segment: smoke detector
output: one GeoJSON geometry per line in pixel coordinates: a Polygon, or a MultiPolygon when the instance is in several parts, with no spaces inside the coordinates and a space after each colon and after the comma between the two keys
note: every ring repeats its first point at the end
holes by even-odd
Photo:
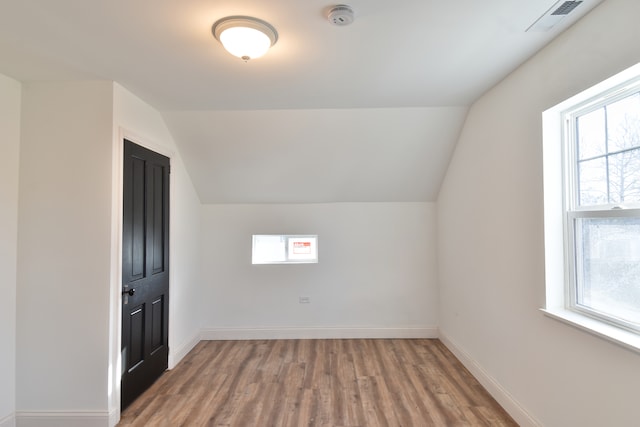
{"type": "Polygon", "coordinates": [[[327,14],[327,17],[330,23],[337,26],[346,26],[350,24],[354,21],[354,11],[350,6],[346,5],[338,5],[331,7],[327,14]]]}

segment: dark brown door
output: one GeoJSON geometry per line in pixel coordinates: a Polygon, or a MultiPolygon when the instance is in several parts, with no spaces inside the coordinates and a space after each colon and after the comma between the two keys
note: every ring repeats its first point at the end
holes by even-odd
{"type": "Polygon", "coordinates": [[[168,368],[169,255],[169,158],[125,140],[124,146],[123,212],[122,279],[122,363],[121,408],[125,408],[143,392],[168,368]]]}

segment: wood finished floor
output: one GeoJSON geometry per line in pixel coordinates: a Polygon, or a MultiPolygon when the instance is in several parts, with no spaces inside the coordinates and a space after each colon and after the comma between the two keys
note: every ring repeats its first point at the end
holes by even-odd
{"type": "Polygon", "coordinates": [[[439,340],[421,339],[410,340],[392,339],[347,339],[335,340],[201,341],[174,370],[168,371],[146,392],[122,413],[119,426],[235,426],[239,427],[312,426],[333,427],[426,426],[518,426],[512,419],[439,340]]]}

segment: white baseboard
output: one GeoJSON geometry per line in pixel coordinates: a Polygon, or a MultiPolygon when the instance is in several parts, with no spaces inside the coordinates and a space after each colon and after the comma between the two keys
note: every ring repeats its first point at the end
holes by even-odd
{"type": "Polygon", "coordinates": [[[98,411],[94,412],[88,411],[68,412],[64,411],[46,412],[28,412],[18,411],[16,414],[16,427],[109,427],[110,415],[107,411],[102,412],[98,411]]]}
{"type": "Polygon", "coordinates": [[[0,418],[0,427],[16,427],[15,415],[14,414],[10,414],[2,418],[0,418]]]}
{"type": "Polygon", "coordinates": [[[198,343],[201,339],[201,333],[197,332],[196,334],[186,341],[180,345],[176,351],[170,351],[168,362],[168,368],[173,369],[198,343]]]}
{"type": "Polygon", "coordinates": [[[280,339],[333,339],[364,338],[375,339],[394,338],[399,339],[422,338],[438,338],[438,327],[410,327],[408,328],[206,328],[202,330],[200,336],[200,340],[231,340],[280,339]]]}
{"type": "Polygon", "coordinates": [[[542,423],[535,419],[506,389],[488,373],[484,370],[482,366],[478,363],[458,345],[440,331],[440,340],[462,363],[503,408],[508,412],[521,427],[541,427],[542,423]]]}

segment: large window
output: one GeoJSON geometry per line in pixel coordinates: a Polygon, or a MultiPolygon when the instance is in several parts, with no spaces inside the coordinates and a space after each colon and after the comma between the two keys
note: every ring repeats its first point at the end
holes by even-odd
{"type": "Polygon", "coordinates": [[[636,67],[565,102],[545,113],[545,221],[547,269],[552,272],[561,264],[563,276],[560,290],[557,276],[547,273],[547,308],[563,309],[636,334],[640,333],[640,68],[636,67]],[[562,252],[552,250],[558,236],[553,236],[556,211],[562,217],[562,252]],[[559,144],[561,148],[559,159],[554,157],[559,144]],[[561,262],[553,257],[563,256],[561,262]]]}
{"type": "Polygon", "coordinates": [[[632,329],[640,330],[640,106],[640,84],[634,83],[627,87],[606,92],[601,96],[564,113],[565,139],[564,149],[566,158],[565,185],[567,245],[566,249],[571,266],[569,278],[569,307],[632,329]]]}

